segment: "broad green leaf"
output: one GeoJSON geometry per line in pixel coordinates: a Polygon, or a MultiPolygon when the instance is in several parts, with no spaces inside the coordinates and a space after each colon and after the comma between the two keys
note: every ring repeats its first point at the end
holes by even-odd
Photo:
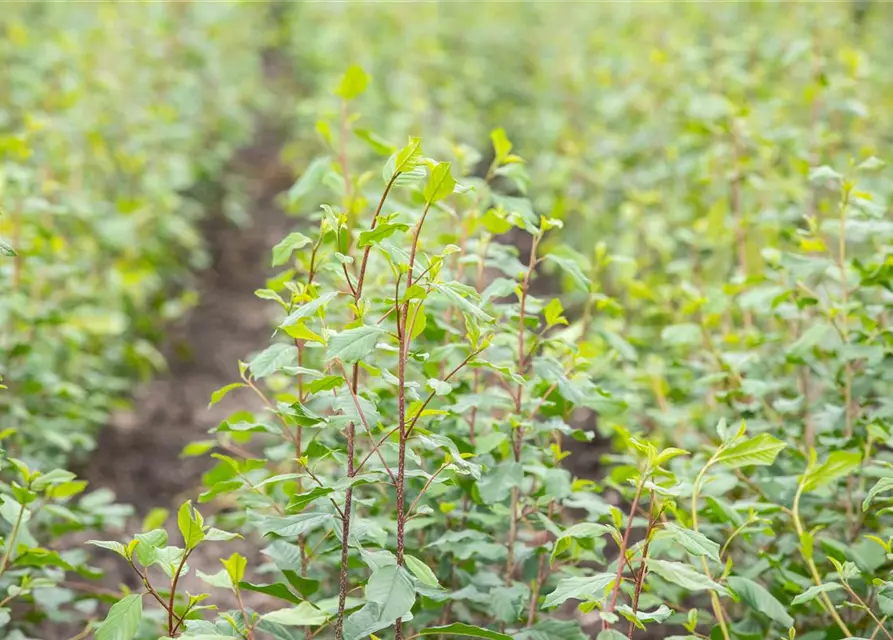
{"type": "Polygon", "coordinates": [[[418,636],[429,636],[442,635],[446,637],[465,637],[478,638],[486,640],[512,640],[512,636],[480,627],[462,623],[455,623],[445,626],[429,627],[419,632],[418,636]]]}
{"type": "Polygon", "coordinates": [[[554,558],[564,552],[569,545],[571,539],[594,539],[599,538],[606,534],[611,529],[605,525],[594,523],[582,522],[574,525],[565,530],[555,540],[550,560],[554,561],[554,558]]]}
{"type": "Polygon", "coordinates": [[[881,477],[869,491],[866,497],[863,501],[862,506],[863,511],[866,511],[874,499],[880,494],[893,490],[893,478],[885,477],[881,477]]]}
{"type": "Polygon", "coordinates": [[[364,92],[369,82],[370,77],[360,65],[352,64],[345,72],[335,93],[338,96],[348,101],[353,100],[364,92]]]}
{"type": "Polygon", "coordinates": [[[205,535],[203,529],[203,519],[200,513],[193,508],[191,502],[188,501],[181,506],[178,512],[178,527],[183,538],[185,547],[190,549],[196,546],[204,539],[205,535]]]}
{"type": "Polygon", "coordinates": [[[784,627],[789,628],[793,626],[794,621],[785,608],[770,592],[761,585],[746,578],[734,576],[730,576],[727,581],[728,587],[753,609],[767,616],[784,627]]]}
{"type": "Polygon", "coordinates": [[[311,393],[317,393],[323,391],[329,391],[341,387],[345,381],[343,377],[339,375],[331,375],[312,381],[308,384],[308,388],[311,393]]]}
{"type": "Polygon", "coordinates": [[[13,247],[6,242],[0,237],[0,255],[8,257],[13,257],[17,255],[17,254],[13,247]]]}
{"type": "Polygon", "coordinates": [[[429,388],[438,396],[444,396],[449,395],[452,391],[452,387],[449,383],[436,379],[432,378],[427,380],[426,385],[429,388]]]}
{"type": "Polygon", "coordinates": [[[95,640],[130,640],[135,637],[142,617],[142,594],[131,594],[123,598],[111,607],[108,614],[95,633],[95,640]]]}
{"type": "Polygon", "coordinates": [[[296,362],[297,356],[297,349],[293,344],[279,343],[274,343],[267,348],[252,359],[249,365],[250,370],[254,378],[259,379],[266,377],[275,373],[283,368],[296,362]]]}
{"type": "Polygon", "coordinates": [[[702,534],[679,526],[673,523],[667,523],[659,536],[663,538],[669,538],[677,542],[680,546],[693,555],[699,557],[706,557],[717,563],[721,562],[719,557],[720,545],[714,542],[702,534]]]}
{"type": "Polygon", "coordinates": [[[648,569],[662,578],[679,586],[689,591],[698,592],[696,591],[711,590],[723,594],[728,594],[726,589],[689,565],[681,563],[648,558],[647,563],[648,569]]]}
{"type": "Polygon", "coordinates": [[[571,577],[560,580],[553,591],[547,595],[543,604],[543,608],[551,608],[562,604],[569,599],[585,601],[598,600],[604,596],[607,589],[613,586],[616,576],[612,573],[605,572],[586,577],[571,577]]]}
{"type": "Polygon", "coordinates": [[[773,464],[778,453],[788,445],[768,434],[761,434],[726,449],[715,458],[715,462],[730,468],[736,468],[753,465],[764,466],[773,464]]]}
{"type": "Polygon", "coordinates": [[[311,491],[294,495],[288,505],[288,511],[302,510],[318,499],[326,496],[334,492],[334,489],[327,487],[314,487],[311,491]]]}
{"type": "Polygon", "coordinates": [[[350,615],[344,625],[344,640],[359,640],[379,630],[390,626],[397,620],[409,614],[415,601],[416,595],[412,580],[406,570],[395,565],[387,565],[373,571],[365,587],[366,603],[360,610],[350,615]]]}
{"type": "Polygon", "coordinates": [[[301,320],[313,317],[320,308],[325,308],[326,305],[338,295],[337,292],[328,292],[321,295],[317,298],[300,306],[292,311],[280,325],[280,327],[286,327],[298,324],[301,320]]]}
{"type": "Polygon", "coordinates": [[[260,593],[288,601],[298,605],[305,601],[293,593],[284,583],[266,584],[255,584],[248,582],[242,581],[238,583],[239,588],[260,593]]]}
{"type": "Polygon", "coordinates": [[[233,584],[238,584],[243,580],[246,568],[247,568],[247,559],[238,553],[234,553],[226,560],[222,559],[220,560],[228,574],[233,584]]]}
{"type": "Polygon", "coordinates": [[[313,241],[306,236],[298,232],[293,232],[274,246],[272,253],[272,266],[279,266],[288,262],[293,252],[300,249],[309,244],[313,241]]]}
{"type": "Polygon", "coordinates": [[[180,457],[194,457],[203,455],[215,447],[219,443],[215,440],[203,440],[189,443],[180,451],[180,457]]]}
{"type": "Polygon", "coordinates": [[[410,226],[402,223],[382,223],[377,225],[372,229],[362,231],[359,236],[357,244],[358,248],[364,248],[369,245],[379,242],[398,232],[406,231],[410,226]]]}
{"type": "Polygon", "coordinates": [[[497,128],[492,131],[490,135],[493,144],[495,155],[495,160],[497,164],[502,164],[509,155],[512,148],[512,144],[509,140],[504,129],[502,128],[497,128]]]}
{"type": "Polygon", "coordinates": [[[231,391],[238,388],[246,387],[245,383],[237,382],[236,383],[232,383],[218,389],[211,394],[211,399],[208,407],[210,407],[216,404],[226,396],[231,391]]]}
{"type": "Polygon", "coordinates": [[[861,451],[833,451],[825,462],[804,474],[803,483],[804,492],[809,492],[827,485],[840,478],[848,475],[857,469],[861,462],[861,451]]]}
{"type": "Polygon", "coordinates": [[[312,512],[310,513],[302,513],[285,517],[271,516],[264,518],[259,525],[262,535],[274,534],[284,538],[295,538],[315,529],[328,525],[334,518],[333,514],[321,512],[312,512]]]}
{"type": "Polygon", "coordinates": [[[390,157],[383,170],[383,177],[386,182],[390,181],[394,176],[401,174],[411,174],[418,171],[422,177],[424,175],[419,166],[422,160],[421,138],[416,137],[410,137],[407,145],[390,157]]]}
{"type": "Polygon", "coordinates": [[[583,271],[579,264],[571,257],[561,256],[554,253],[548,253],[542,257],[545,260],[554,263],[563,271],[569,275],[576,286],[585,291],[589,291],[591,284],[591,280],[583,271]]]}
{"type": "Polygon", "coordinates": [[[359,327],[343,331],[330,337],[328,341],[328,356],[329,360],[338,359],[345,363],[352,363],[360,361],[374,350],[380,338],[387,332],[377,325],[364,325],[359,327]]]}
{"type": "Polygon", "coordinates": [[[493,322],[494,318],[485,312],[480,308],[462,295],[447,283],[445,284],[436,284],[435,288],[451,302],[457,306],[463,311],[468,313],[480,320],[486,322],[493,322]]]}
{"type": "Polygon", "coordinates": [[[86,543],[95,546],[109,550],[111,550],[125,558],[127,557],[127,549],[122,543],[114,541],[87,540],[86,543]]]}
{"type": "Polygon", "coordinates": [[[407,554],[404,557],[406,566],[413,575],[423,584],[430,587],[440,587],[439,583],[435,575],[429,566],[414,556],[407,554]]]}
{"type": "Polygon", "coordinates": [[[354,128],[353,133],[368,144],[372,150],[381,155],[385,156],[389,156],[395,152],[396,148],[381,137],[368,129],[360,128],[354,128]]]}
{"type": "Polygon", "coordinates": [[[637,621],[639,628],[645,628],[645,624],[657,623],[661,623],[668,619],[672,614],[672,610],[668,606],[662,604],[655,610],[650,612],[641,610],[634,611],[629,605],[624,604],[617,607],[616,611],[627,619],[637,621]]]}
{"type": "Polygon", "coordinates": [[[560,324],[567,325],[568,323],[567,319],[562,315],[564,310],[562,303],[558,298],[553,298],[546,306],[543,311],[547,326],[551,327],[560,324]]]}
{"type": "Polygon", "coordinates": [[[456,183],[455,179],[451,175],[451,166],[449,162],[439,162],[432,170],[423,194],[426,202],[431,203],[441,200],[452,194],[456,183]]]}
{"type": "Polygon", "coordinates": [[[827,582],[820,585],[811,586],[802,593],[794,598],[791,603],[791,606],[796,606],[810,601],[818,597],[823,593],[843,589],[843,585],[835,582],[827,582]]]}
{"type": "Polygon", "coordinates": [[[323,611],[308,602],[304,601],[299,603],[296,607],[281,609],[262,615],[263,620],[287,626],[318,626],[326,623],[328,615],[323,611]]]}

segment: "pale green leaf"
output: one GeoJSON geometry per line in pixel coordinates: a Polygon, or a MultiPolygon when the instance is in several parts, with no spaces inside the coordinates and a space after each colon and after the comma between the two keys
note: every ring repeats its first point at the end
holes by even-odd
{"type": "Polygon", "coordinates": [[[123,598],[111,607],[108,614],[95,633],[95,640],[130,640],[135,637],[142,617],[142,594],[131,594],[123,598]]]}
{"type": "Polygon", "coordinates": [[[785,608],[770,592],[761,585],[744,577],[730,576],[727,581],[728,586],[747,604],[753,609],[767,616],[787,629],[794,625],[794,621],[785,608]]]}
{"type": "Polygon", "coordinates": [[[328,341],[328,356],[330,360],[338,359],[345,363],[352,363],[360,361],[374,350],[380,338],[386,333],[384,329],[376,325],[364,325],[359,327],[343,331],[330,337],[328,341]]]}
{"type": "Polygon", "coordinates": [[[736,468],[753,465],[764,466],[773,464],[778,453],[788,445],[768,434],[761,434],[726,449],[715,458],[715,462],[730,468],[736,468]]]}
{"type": "Polygon", "coordinates": [[[586,577],[571,577],[560,580],[553,591],[544,599],[543,608],[551,608],[562,604],[569,599],[585,601],[598,600],[604,596],[606,590],[614,584],[616,576],[612,573],[605,572],[586,577]]]}

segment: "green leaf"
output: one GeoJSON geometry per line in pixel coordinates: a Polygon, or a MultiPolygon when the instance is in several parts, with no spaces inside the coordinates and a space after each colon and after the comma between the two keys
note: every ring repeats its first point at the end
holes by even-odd
{"type": "Polygon", "coordinates": [[[851,473],[860,466],[862,457],[860,451],[833,451],[823,464],[813,468],[803,475],[803,492],[808,492],[825,486],[838,479],[851,473]]]}
{"type": "Polygon", "coordinates": [[[490,136],[493,144],[495,155],[495,160],[496,164],[503,164],[510,154],[512,148],[512,144],[509,140],[504,129],[502,128],[497,128],[491,132],[490,136]]]}
{"type": "Polygon", "coordinates": [[[303,319],[309,318],[314,316],[320,308],[325,308],[325,305],[337,296],[337,292],[329,292],[321,295],[317,298],[299,307],[291,312],[280,325],[280,327],[288,327],[296,324],[303,319]]]}
{"type": "Polygon", "coordinates": [[[257,379],[261,379],[279,371],[284,367],[288,366],[296,362],[297,356],[297,349],[293,344],[279,343],[274,343],[256,356],[250,361],[249,366],[252,375],[257,379]]]}
{"type": "Polygon", "coordinates": [[[269,516],[263,519],[260,524],[262,535],[274,534],[286,538],[295,538],[317,528],[324,526],[333,520],[334,516],[329,513],[317,512],[302,513],[285,517],[269,516]]]}
{"type": "Polygon", "coordinates": [[[331,160],[330,156],[325,156],[314,159],[305,170],[297,181],[292,185],[287,194],[287,202],[291,208],[299,204],[301,200],[311,193],[323,183],[324,178],[330,170],[331,160]]]}
{"type": "Polygon", "coordinates": [[[86,543],[95,546],[109,550],[111,550],[125,558],[127,557],[127,549],[122,543],[114,541],[87,540],[86,543]]]}
{"type": "Polygon", "coordinates": [[[449,395],[452,391],[452,387],[449,383],[436,379],[432,378],[427,380],[426,385],[429,388],[438,396],[444,396],[449,395]]]}
{"type": "Polygon", "coordinates": [[[357,128],[352,131],[355,135],[367,143],[374,152],[384,156],[389,156],[395,152],[396,148],[381,137],[375,133],[367,129],[361,128],[357,128]]]}
{"type": "Polygon", "coordinates": [[[366,604],[358,611],[349,616],[344,626],[344,640],[358,640],[391,625],[397,620],[409,614],[415,601],[416,593],[410,576],[403,568],[395,565],[386,565],[372,572],[365,589],[366,604]]]}
{"type": "Polygon", "coordinates": [[[727,583],[731,590],[753,609],[767,616],[787,629],[793,626],[794,621],[785,608],[770,592],[761,585],[753,581],[742,577],[732,576],[728,578],[727,583]]]}
{"type": "Polygon", "coordinates": [[[683,528],[673,523],[666,523],[660,535],[661,538],[669,538],[677,542],[680,546],[693,555],[699,557],[707,557],[717,563],[721,563],[719,555],[720,549],[720,545],[714,542],[701,533],[683,528]]]}
{"type": "Polygon", "coordinates": [[[108,614],[95,633],[95,640],[130,640],[135,637],[142,617],[142,594],[131,594],[123,598],[111,607],[108,614]]]}
{"type": "Polygon", "coordinates": [[[799,595],[794,598],[791,603],[791,606],[795,606],[809,602],[818,597],[823,593],[843,589],[843,585],[835,582],[829,582],[819,585],[812,586],[799,595]]]}
{"type": "Polygon", "coordinates": [[[543,604],[543,608],[551,608],[562,604],[569,599],[574,599],[584,601],[598,600],[604,596],[604,592],[614,584],[616,576],[612,573],[605,572],[586,577],[571,577],[560,580],[553,591],[547,595],[543,604]]]}
{"type": "Polygon", "coordinates": [[[557,298],[553,298],[546,306],[543,311],[547,326],[551,327],[560,324],[567,325],[568,323],[567,319],[562,315],[564,310],[561,301],[557,298]]]}
{"type": "Polygon", "coordinates": [[[247,385],[240,382],[232,383],[218,389],[211,394],[211,399],[209,404],[209,408],[217,403],[221,400],[231,391],[238,388],[246,387],[247,385]]]}
{"type": "Polygon", "coordinates": [[[288,505],[288,511],[301,510],[319,498],[324,497],[334,492],[334,489],[327,487],[315,487],[310,491],[294,495],[288,505]]]}
{"type": "Polygon", "coordinates": [[[291,592],[291,591],[284,583],[266,584],[255,584],[248,582],[242,581],[238,583],[239,588],[260,593],[291,602],[297,604],[304,602],[301,598],[291,592]]]}
{"type": "Polygon", "coordinates": [[[662,578],[692,592],[707,590],[715,591],[721,594],[727,594],[727,590],[723,587],[692,567],[686,564],[649,558],[647,562],[648,569],[662,578]]]}
{"type": "Polygon", "coordinates": [[[576,286],[585,291],[589,291],[591,285],[591,281],[576,261],[569,257],[560,256],[553,253],[549,253],[543,256],[543,259],[554,263],[563,271],[569,275],[576,286]]]}
{"type": "Polygon", "coordinates": [[[205,536],[203,529],[203,519],[201,515],[198,511],[193,509],[191,502],[188,501],[181,506],[178,512],[178,527],[184,540],[184,544],[187,549],[193,548],[201,542],[205,536]]]}
{"type": "Polygon", "coordinates": [[[286,626],[318,626],[323,624],[328,620],[328,616],[325,612],[308,602],[304,601],[299,603],[296,607],[277,610],[263,615],[262,619],[266,621],[286,626]]]}
{"type": "Polygon", "coordinates": [[[389,237],[399,231],[405,231],[410,227],[406,224],[402,223],[382,223],[377,225],[373,228],[360,233],[357,244],[358,248],[364,248],[370,244],[377,243],[389,237]]]}
{"type": "Polygon", "coordinates": [[[180,451],[180,457],[194,457],[202,455],[214,448],[217,444],[217,440],[203,440],[189,443],[180,451]]]}
{"type": "Polygon", "coordinates": [[[363,93],[368,85],[370,77],[360,65],[354,64],[349,67],[345,72],[335,93],[337,96],[341,97],[345,100],[350,101],[354,99],[363,93]]]}
{"type": "Polygon", "coordinates": [[[339,375],[330,375],[310,382],[308,388],[311,393],[317,393],[321,391],[329,391],[338,388],[344,384],[344,378],[339,375]]]}
{"type": "Polygon", "coordinates": [[[445,284],[435,284],[435,288],[451,302],[457,306],[463,311],[468,313],[480,320],[486,322],[493,322],[494,318],[485,312],[466,298],[461,295],[455,288],[450,286],[450,282],[445,284]]]}
{"type": "Polygon", "coordinates": [[[893,478],[885,477],[881,477],[869,491],[866,497],[863,501],[862,506],[863,511],[866,511],[874,499],[880,494],[893,490],[893,478]]]}
{"type": "Polygon", "coordinates": [[[424,190],[423,196],[429,204],[443,199],[452,194],[456,183],[455,179],[451,176],[451,164],[448,162],[439,162],[432,170],[427,184],[424,190]]]}
{"type": "Polygon", "coordinates": [[[338,359],[345,363],[352,363],[360,361],[372,352],[375,348],[379,339],[387,332],[377,325],[364,325],[353,329],[346,330],[330,337],[328,341],[328,356],[329,360],[338,359]]]}
{"type": "Polygon", "coordinates": [[[0,255],[8,257],[13,257],[17,255],[17,254],[13,247],[6,242],[0,237],[0,255]]]}
{"type": "Polygon", "coordinates": [[[238,553],[234,553],[226,560],[222,559],[220,560],[222,564],[233,584],[238,584],[243,580],[247,564],[247,559],[238,553]]]}
{"type": "Polygon", "coordinates": [[[605,525],[596,523],[582,522],[574,525],[565,530],[555,540],[550,560],[554,561],[554,558],[564,552],[569,545],[571,539],[594,539],[599,538],[611,529],[605,525]]]}
{"type": "Polygon", "coordinates": [[[429,627],[417,633],[418,636],[442,635],[449,637],[455,636],[462,637],[480,638],[486,640],[512,640],[511,636],[505,634],[480,627],[462,623],[455,623],[445,626],[429,627]]]}
{"type": "Polygon", "coordinates": [[[426,586],[435,587],[440,587],[439,583],[435,575],[429,566],[414,556],[407,554],[404,557],[406,566],[415,577],[426,586]]]}
{"type": "Polygon", "coordinates": [[[755,437],[739,443],[723,451],[715,458],[715,462],[730,468],[736,468],[753,465],[764,466],[773,464],[778,453],[788,445],[768,434],[761,434],[755,437]]]}
{"type": "Polygon", "coordinates": [[[410,137],[407,145],[390,157],[382,172],[383,179],[388,182],[394,179],[394,184],[399,184],[407,179],[413,183],[419,178],[424,176],[424,171],[420,166],[422,159],[421,139],[417,137],[410,137]]]}
{"type": "Polygon", "coordinates": [[[279,266],[288,262],[293,252],[302,248],[312,242],[310,238],[298,232],[293,232],[273,247],[272,257],[272,266],[279,266]]]}

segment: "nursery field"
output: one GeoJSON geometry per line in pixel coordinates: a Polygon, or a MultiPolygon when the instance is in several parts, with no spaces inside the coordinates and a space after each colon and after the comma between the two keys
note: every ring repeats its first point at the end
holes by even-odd
{"type": "Polygon", "coordinates": [[[893,252],[893,73],[893,6],[880,2],[803,3],[541,2],[270,2],[10,3],[0,13],[0,636],[9,640],[411,640],[419,638],[506,640],[840,640],[893,639],[893,252]]]}

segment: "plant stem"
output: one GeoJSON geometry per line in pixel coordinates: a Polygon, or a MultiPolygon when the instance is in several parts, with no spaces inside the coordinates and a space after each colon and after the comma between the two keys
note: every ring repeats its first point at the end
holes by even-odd
{"type": "Polygon", "coordinates": [[[176,571],[173,575],[170,590],[170,594],[168,606],[168,623],[169,635],[173,636],[176,628],[174,624],[175,617],[174,610],[176,591],[181,574],[188,558],[194,549],[185,550],[176,571]]]}
{"type": "MultiPolygon", "coordinates": [[[[339,580],[339,600],[335,630],[336,640],[343,640],[343,622],[348,586],[349,539],[350,531],[353,489],[352,485],[345,490],[345,501],[343,511],[342,522],[341,561],[339,580]]],[[[353,422],[348,424],[347,440],[347,477],[352,479],[355,475],[354,460],[355,438],[355,426],[353,422]]],[[[354,365],[352,379],[350,383],[355,393],[358,383],[358,365],[354,365]]]]}
{"type": "MultiPolygon", "coordinates": [[[[721,446],[713,456],[712,456],[698,474],[693,485],[692,494],[691,510],[692,520],[692,529],[698,534],[698,502],[700,489],[705,475],[708,470],[713,464],[716,458],[725,448],[721,446]]],[[[719,597],[715,591],[711,591],[710,596],[713,612],[725,640],[730,640],[731,637],[719,597]]],[[[705,575],[712,580],[712,576],[708,565],[706,559],[702,556],[701,561],[702,568],[705,575]]]]}
{"type": "MultiPolygon", "coordinates": [[[[633,522],[645,480],[645,474],[642,474],[637,483],[633,499],[628,516],[627,525],[619,549],[618,564],[614,584],[610,601],[607,612],[612,614],[615,608],[622,581],[622,577],[626,562],[626,558],[633,522]]],[[[609,623],[605,620],[603,623],[603,629],[609,629],[609,623]]]]}
{"type": "MultiPolygon", "coordinates": [[[[655,492],[652,488],[650,493],[649,520],[645,536],[645,542],[643,547],[642,558],[636,580],[632,605],[633,616],[635,616],[638,610],[638,605],[640,597],[644,584],[644,580],[647,573],[647,564],[648,554],[651,538],[651,534],[656,522],[655,513],[656,500],[655,499],[655,492]]],[[[632,640],[635,627],[635,625],[630,619],[627,636],[628,640],[632,640]]]]}
{"type": "MultiPolygon", "coordinates": [[[[794,526],[800,540],[800,551],[809,569],[814,582],[817,587],[821,587],[823,584],[819,573],[811,554],[806,553],[803,547],[804,530],[799,515],[799,504],[803,491],[804,486],[801,481],[794,498],[792,508],[792,514],[794,526]]],[[[826,610],[847,638],[853,635],[836,610],[827,593],[824,592],[820,594],[820,600],[826,610]]]]}
{"type": "Polygon", "coordinates": [[[6,542],[6,547],[2,559],[0,562],[0,576],[2,576],[6,570],[11,556],[12,550],[14,549],[17,538],[24,516],[26,507],[22,504],[8,539],[6,542]]]}

